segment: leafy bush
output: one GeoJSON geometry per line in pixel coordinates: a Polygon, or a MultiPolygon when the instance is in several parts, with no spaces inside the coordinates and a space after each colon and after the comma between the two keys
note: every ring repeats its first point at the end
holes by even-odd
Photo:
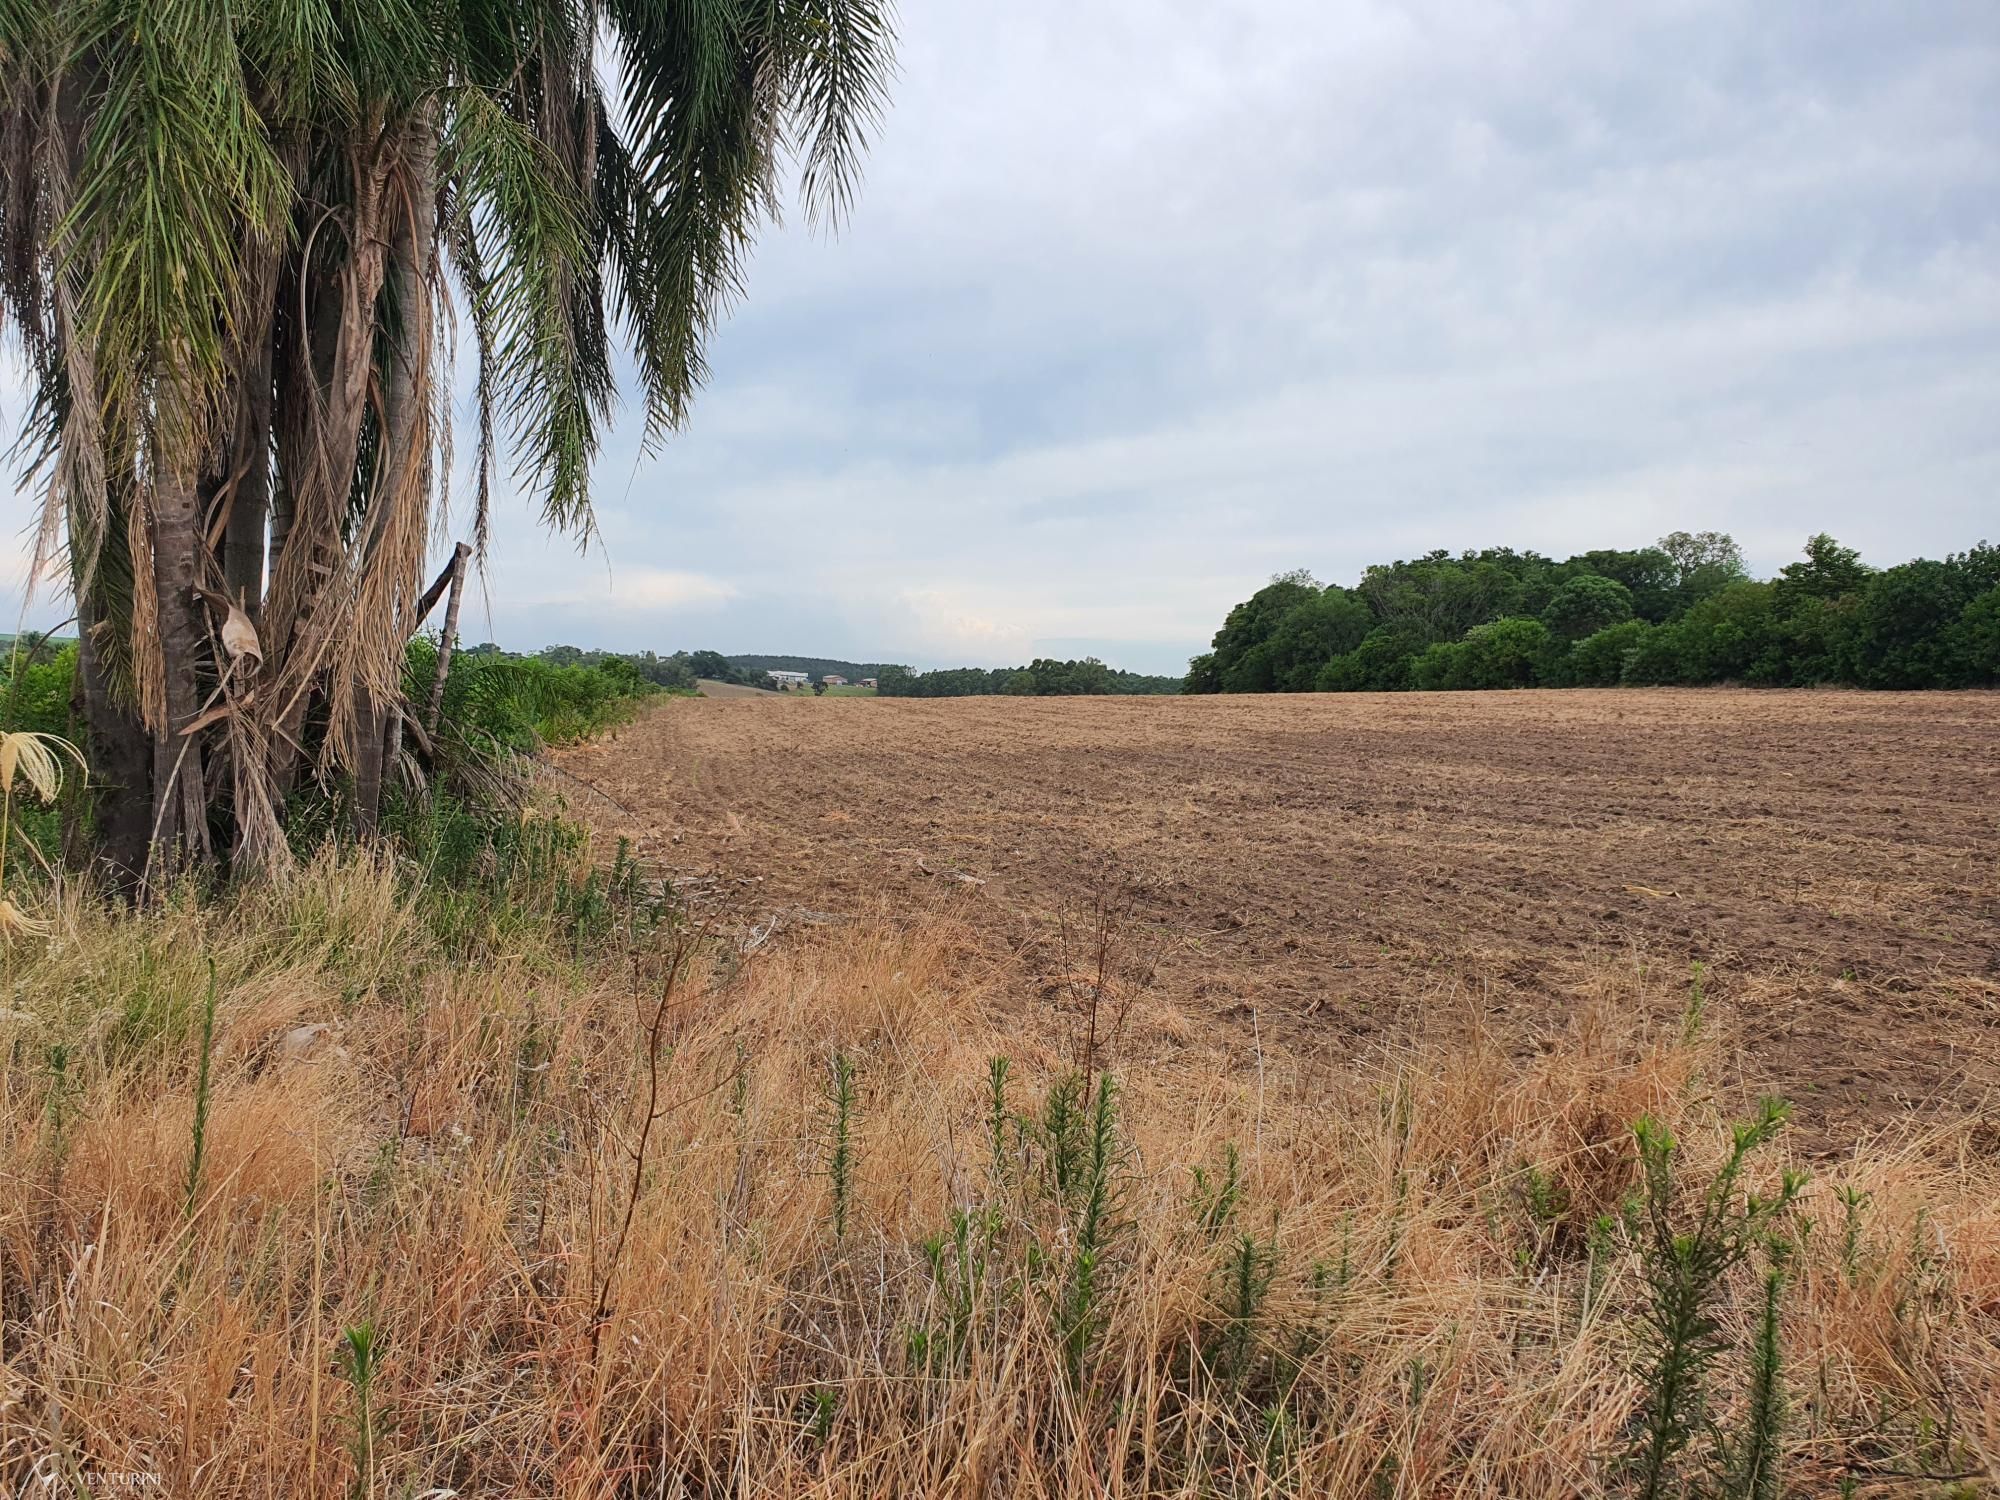
{"type": "Polygon", "coordinates": [[[1333,585],[1285,614],[1272,636],[1258,669],[1267,675],[1273,688],[1282,691],[1311,691],[1323,663],[1357,648],[1373,629],[1374,619],[1364,600],[1347,590],[1333,585]]]}
{"type": "MultiPolygon", "coordinates": [[[[544,746],[574,743],[627,720],[640,699],[656,690],[628,660],[610,656],[591,666],[554,666],[543,658],[488,654],[454,656],[442,708],[442,724],[466,742],[481,749],[530,755],[544,746]]],[[[409,646],[405,660],[413,701],[422,702],[435,675],[437,643],[421,637],[409,646]]]]}
{"type": "Polygon", "coordinates": [[[1961,626],[1962,619],[1979,598],[1976,585],[1984,581],[1987,558],[2000,549],[1985,547],[1945,561],[1918,560],[1875,574],[1859,598],[1846,648],[1846,667],[1851,678],[1862,686],[1882,688],[1944,688],[1968,686],[1995,679],[1991,656],[1983,664],[1966,653],[1977,637],[1977,621],[1970,636],[1961,626]]]}
{"type": "Polygon", "coordinates": [[[1963,612],[1953,632],[1958,658],[1964,664],[1968,685],[2000,683],[2000,587],[1996,587],[1974,599],[1963,612]]]}
{"type": "Polygon", "coordinates": [[[1777,684],[1786,681],[1784,658],[1779,645],[1771,584],[1746,581],[1733,583],[1700,601],[1669,629],[1677,651],[1679,680],[1687,682],[1740,682],[1752,684],[1777,684]]]}
{"type": "Polygon", "coordinates": [[[1353,650],[1326,663],[1315,677],[1315,688],[1320,691],[1399,691],[1412,687],[1412,635],[1407,628],[1384,625],[1372,630],[1353,650]]]}
{"type": "Polygon", "coordinates": [[[1317,601],[1321,587],[1307,574],[1302,572],[1280,575],[1230,612],[1214,639],[1212,657],[1204,677],[1212,677],[1220,691],[1237,692],[1271,691],[1276,685],[1273,654],[1268,645],[1292,610],[1317,601]]]}
{"type": "MultiPolygon", "coordinates": [[[[525,763],[546,746],[574,743],[624,722],[657,688],[633,661],[609,656],[592,665],[553,666],[546,656],[513,657],[495,650],[455,654],[435,729],[413,728],[407,738],[423,751],[424,774],[409,780],[393,779],[385,801],[384,830],[425,866],[442,874],[437,889],[450,906],[460,893],[472,892],[471,912],[493,893],[480,894],[470,870],[514,869],[531,787],[525,763]]],[[[335,800],[308,789],[294,796],[287,818],[287,833],[295,852],[305,858],[338,828],[335,800]]],[[[420,637],[406,648],[406,691],[411,704],[426,705],[436,671],[437,643],[420,637]]],[[[546,862],[560,863],[571,852],[550,850],[546,862]]]]}
{"type": "Polygon", "coordinates": [[[1572,579],[1557,590],[1540,614],[1540,620],[1554,637],[1564,642],[1575,642],[1633,617],[1632,591],[1616,580],[1598,575],[1584,575],[1572,579]]]}
{"type": "Polygon", "coordinates": [[[1551,638],[1548,629],[1537,619],[1511,618],[1473,627],[1459,643],[1433,644],[1411,666],[1412,685],[1421,690],[1470,690],[1531,686],[1535,682],[1537,663],[1546,657],[1551,638]]]}
{"type": "Polygon", "coordinates": [[[1774,604],[1777,608],[1776,645],[1786,662],[1786,680],[1793,685],[1807,686],[1848,680],[1844,664],[1853,634],[1855,612],[1860,600],[1858,594],[1824,596],[1788,591],[1782,578],[1774,586],[1774,604]]]}
{"type": "Polygon", "coordinates": [[[70,705],[78,651],[74,641],[57,646],[24,636],[0,652],[0,717],[4,717],[4,727],[10,731],[67,734],[70,720],[70,705]]]}
{"type": "Polygon", "coordinates": [[[1645,620],[1634,618],[1607,627],[1573,643],[1562,664],[1562,686],[1615,686],[1622,682],[1628,662],[1655,632],[1656,627],[1645,620]]]}
{"type": "MultiPolygon", "coordinates": [[[[663,658],[650,651],[626,654],[579,648],[573,645],[559,644],[546,647],[532,657],[553,667],[595,667],[618,673],[628,673],[663,690],[692,694],[696,689],[696,677],[713,675],[700,669],[700,659],[716,654],[678,652],[663,658]]],[[[455,659],[471,657],[516,658],[490,642],[470,648],[461,647],[455,659]]],[[[725,680],[737,680],[732,672],[725,680]]]]}

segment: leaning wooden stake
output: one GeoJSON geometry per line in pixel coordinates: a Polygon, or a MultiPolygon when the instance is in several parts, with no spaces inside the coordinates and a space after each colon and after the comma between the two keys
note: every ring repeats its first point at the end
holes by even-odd
{"type": "MultiPolygon", "coordinates": [[[[436,671],[424,719],[425,727],[434,732],[440,720],[443,699],[456,635],[466,564],[471,548],[461,541],[456,547],[448,569],[448,600],[440,639],[436,671]]],[[[429,596],[429,602],[436,601],[433,591],[429,596]]]]}

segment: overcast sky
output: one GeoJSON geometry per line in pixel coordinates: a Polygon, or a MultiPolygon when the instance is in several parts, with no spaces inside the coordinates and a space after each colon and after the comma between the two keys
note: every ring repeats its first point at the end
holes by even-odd
{"type": "Polygon", "coordinates": [[[1090,652],[1135,670],[1178,671],[1236,602],[1281,570],[1350,583],[1366,563],[1441,548],[1511,545],[1553,552],[1642,544],[1670,529],[1729,529],[1766,573],[1824,527],[1880,564],[1963,548],[2000,524],[2000,3],[1676,0],[1366,3],[1337,0],[903,0],[899,78],[852,222],[832,241],[794,223],[765,235],[688,431],[648,461],[626,423],[599,468],[600,553],[542,535],[522,497],[503,507],[489,584],[492,615],[472,612],[464,633],[526,650],[556,641],[666,652],[684,646],[985,666],[1090,652]]]}

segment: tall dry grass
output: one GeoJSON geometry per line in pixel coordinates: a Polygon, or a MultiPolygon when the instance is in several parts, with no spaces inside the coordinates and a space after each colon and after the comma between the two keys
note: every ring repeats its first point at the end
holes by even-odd
{"type": "MultiPolygon", "coordinates": [[[[98,1494],[140,1483],[172,1495],[1586,1495],[1616,1491],[1639,1402],[1644,1278],[1624,1207],[1636,1181],[1630,1124],[1651,1114],[1679,1133],[1691,1192],[1724,1151],[1726,1123],[1711,1097],[1727,1047],[1641,1023],[1665,978],[1607,969],[1601,999],[1530,1060],[1488,1046],[1345,1061],[1258,1056],[1148,1002],[1103,1061],[1116,1081],[1099,1202],[1088,1212],[1090,1134],[1060,1188],[1048,1099],[1075,1066],[1065,1027],[1005,1003],[994,958],[948,913],[797,931],[745,958],[726,942],[611,920],[582,943],[563,918],[516,915],[472,942],[387,865],[327,855],[283,890],[117,918],[71,898],[50,941],[13,950],[0,1101],[0,1490],[98,1494]],[[832,1234],[830,1072],[837,1054],[856,1074],[847,1233],[832,1234]],[[186,1192],[210,962],[218,998],[198,1191],[186,1192]],[[990,1060],[1010,1059],[997,1140],[990,1060]]],[[[1795,1493],[1911,1492],[1906,1474],[1994,1479],[2000,1449],[2000,1180],[1963,1126],[1920,1122],[1818,1169],[1802,1203],[1784,1308],[1787,1485],[1795,1493]]],[[[1720,1315],[1739,1349],[1721,1364],[1707,1415],[1725,1434],[1739,1418],[1762,1267],[1741,1268],[1720,1315]]],[[[1752,1162],[1753,1183],[1776,1179],[1784,1145],[1752,1162]]]]}

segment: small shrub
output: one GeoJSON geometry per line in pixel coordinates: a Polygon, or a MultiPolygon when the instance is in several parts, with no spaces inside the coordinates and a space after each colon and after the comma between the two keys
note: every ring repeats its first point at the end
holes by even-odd
{"type": "Polygon", "coordinates": [[[1738,1440],[1723,1452],[1723,1491],[1736,1500],[1778,1500],[1782,1492],[1782,1444],[1786,1407],[1782,1373],[1780,1317],[1785,1279],[1782,1247],[1772,1245],[1772,1263],[1765,1273],[1758,1325],[1751,1352],[1748,1405],[1738,1440]]]}
{"type": "Polygon", "coordinates": [[[1209,1364],[1230,1391],[1241,1393],[1250,1376],[1257,1352],[1257,1331],[1260,1312],[1271,1290],[1280,1263],[1275,1239],[1262,1242],[1249,1233],[1238,1233],[1221,1268],[1223,1321],[1209,1345],[1209,1364]]]}
{"type": "Polygon", "coordinates": [[[1205,1235],[1212,1239],[1228,1227],[1234,1216],[1242,1189],[1238,1148],[1233,1141],[1226,1144],[1221,1171],[1211,1180],[1205,1169],[1199,1166],[1193,1168],[1193,1211],[1196,1222],[1205,1235]]]}
{"type": "Polygon", "coordinates": [[[1629,1459],[1637,1494],[1649,1500],[1671,1493],[1676,1463],[1702,1426],[1707,1373],[1723,1347],[1722,1328],[1714,1312],[1725,1277],[1746,1259],[1797,1195],[1803,1180],[1787,1170],[1774,1194],[1738,1194],[1748,1156],[1779,1133],[1790,1112],[1782,1101],[1767,1098],[1753,1121],[1733,1127],[1729,1155],[1702,1193],[1690,1216],[1682,1211],[1674,1166],[1678,1143],[1662,1124],[1645,1118],[1636,1126],[1644,1193],[1643,1267],[1648,1293],[1646,1333],[1650,1345],[1639,1439],[1629,1459]]]}
{"type": "Polygon", "coordinates": [[[836,1051],[831,1059],[831,1075],[827,1094],[830,1115],[829,1138],[826,1168],[831,1190],[831,1225],[836,1245],[845,1241],[853,1193],[854,1170],[853,1119],[856,1101],[854,1065],[843,1053],[836,1051]]]}
{"type": "Polygon", "coordinates": [[[208,965],[208,983],[203,1012],[200,1050],[185,1193],[184,1216],[191,1216],[196,1208],[202,1179],[211,1096],[211,1072],[214,1048],[214,1028],[216,1009],[216,972],[212,957],[208,965]]]}
{"type": "Polygon", "coordinates": [[[380,1364],[379,1340],[373,1324],[365,1322],[346,1328],[338,1352],[341,1373],[348,1380],[355,1401],[354,1424],[350,1445],[356,1472],[351,1494],[364,1498],[373,1494],[377,1462],[378,1441],[375,1390],[380,1364]]]}
{"type": "Polygon", "coordinates": [[[1088,1116],[1080,1174],[1074,1189],[1073,1244],[1068,1276],[1059,1299],[1059,1318],[1072,1378],[1080,1377],[1103,1316],[1099,1300],[1101,1260],[1117,1227],[1114,1217],[1116,1190],[1114,1179],[1117,1158],[1115,1087],[1109,1075],[1100,1075],[1088,1116]]]}

